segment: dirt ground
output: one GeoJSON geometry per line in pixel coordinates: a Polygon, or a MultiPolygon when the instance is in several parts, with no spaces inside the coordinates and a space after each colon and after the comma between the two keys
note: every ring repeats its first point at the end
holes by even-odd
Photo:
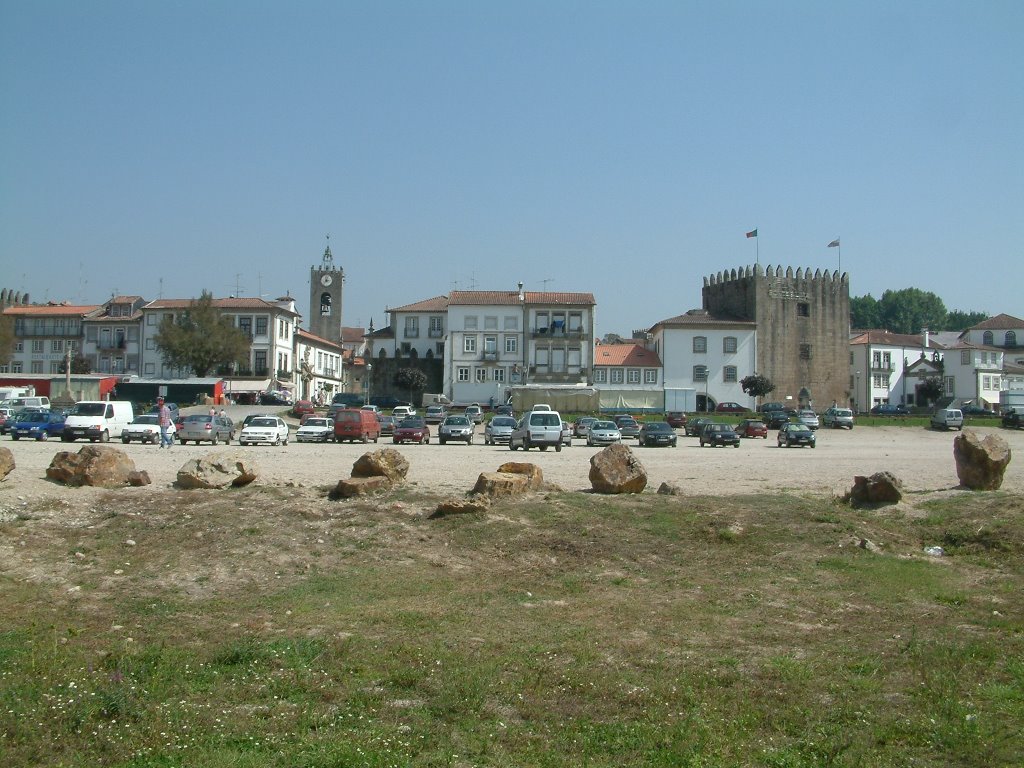
{"type": "MultiPolygon", "coordinates": [[[[680,436],[677,448],[638,448],[632,439],[626,443],[637,453],[649,475],[648,492],[653,492],[664,481],[679,485],[689,494],[748,494],[775,490],[818,495],[842,495],[852,486],[854,476],[889,470],[902,480],[908,493],[951,490],[958,485],[952,448],[956,432],[938,432],[916,427],[863,427],[852,430],[819,430],[817,449],[779,449],[774,430],[767,440],[743,440],[739,448],[700,448],[697,439],[680,436]]],[[[152,478],[153,486],[123,489],[125,494],[148,494],[155,488],[170,489],[179,468],[187,461],[215,450],[239,451],[251,457],[259,469],[258,484],[310,488],[332,485],[350,474],[352,463],[367,450],[393,446],[407,456],[410,466],[408,481],[420,490],[445,494],[461,494],[472,488],[478,475],[511,460],[534,462],[542,468],[546,480],[566,490],[589,489],[589,459],[597,450],[576,439],[571,449],[524,452],[482,445],[482,433],[474,445],[440,444],[392,446],[389,437],[375,444],[298,444],[293,440],[286,446],[180,446],[164,451],[152,445],[110,443],[126,452],[152,478]]],[[[13,441],[6,435],[1,444],[13,452],[17,467],[0,486],[0,513],[14,511],[28,500],[59,496],[65,504],[77,500],[88,503],[100,489],[70,489],[46,480],[44,472],[57,451],[77,450],[87,443],[13,441]]],[[[1017,493],[1024,492],[1024,470],[1019,459],[1008,466],[1002,489],[1017,493]]],[[[1024,448],[1024,432],[985,428],[976,431],[1001,435],[1019,456],[1024,448]]]]}

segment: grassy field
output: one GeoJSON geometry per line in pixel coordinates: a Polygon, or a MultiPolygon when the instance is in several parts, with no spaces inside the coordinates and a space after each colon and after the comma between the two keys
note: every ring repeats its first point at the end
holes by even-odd
{"type": "Polygon", "coordinates": [[[946,493],[893,508],[863,512],[827,499],[780,495],[732,498],[657,496],[616,498],[561,492],[495,505],[488,514],[426,520],[436,500],[403,492],[378,502],[334,503],[302,489],[251,488],[229,493],[155,492],[144,508],[127,508],[116,493],[84,510],[37,501],[0,527],[0,752],[4,766],[200,766],[206,767],[449,766],[1020,766],[1024,759],[1024,499],[1003,493],[946,493]],[[925,555],[927,546],[943,546],[943,558],[925,555]]]}

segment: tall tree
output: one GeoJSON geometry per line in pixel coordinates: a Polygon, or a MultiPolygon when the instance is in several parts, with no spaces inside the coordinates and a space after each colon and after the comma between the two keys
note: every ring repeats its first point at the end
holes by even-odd
{"type": "Polygon", "coordinates": [[[919,334],[924,327],[935,330],[945,327],[947,313],[943,302],[936,294],[915,288],[907,288],[898,290],[886,290],[878,303],[883,327],[892,332],[906,334],[919,334]]]}
{"type": "Polygon", "coordinates": [[[409,390],[409,400],[411,404],[416,402],[413,396],[413,391],[416,390],[422,391],[427,386],[427,377],[424,372],[416,368],[407,367],[399,369],[396,373],[394,380],[396,385],[409,390]]]}
{"type": "Polygon", "coordinates": [[[747,376],[740,380],[741,387],[745,393],[756,398],[761,398],[775,390],[776,386],[771,380],[764,376],[756,373],[747,376]]]}
{"type": "Polygon", "coordinates": [[[15,341],[14,328],[14,317],[0,314],[0,364],[6,364],[12,359],[15,341]]]}
{"type": "Polygon", "coordinates": [[[943,330],[950,331],[961,331],[971,327],[981,322],[989,317],[988,313],[977,311],[971,311],[953,310],[948,313],[946,323],[943,330]]]}
{"type": "Polygon", "coordinates": [[[872,329],[879,328],[881,324],[878,302],[870,293],[859,297],[850,297],[850,325],[852,329],[872,329]]]}
{"type": "MultiPolygon", "coordinates": [[[[88,374],[92,373],[91,362],[79,352],[76,351],[75,355],[71,359],[70,364],[71,374],[88,374]]],[[[67,358],[60,363],[59,371],[63,374],[67,372],[67,358]]]]}
{"type": "Polygon", "coordinates": [[[189,308],[172,320],[164,320],[154,338],[155,345],[162,355],[166,363],[174,367],[191,369],[195,376],[204,377],[221,365],[247,362],[251,342],[244,332],[234,326],[231,318],[224,316],[213,304],[212,294],[204,290],[199,299],[191,301],[189,308]]]}

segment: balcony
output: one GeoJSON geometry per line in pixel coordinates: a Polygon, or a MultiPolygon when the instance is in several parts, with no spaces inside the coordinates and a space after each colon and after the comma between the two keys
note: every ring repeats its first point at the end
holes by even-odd
{"type": "Polygon", "coordinates": [[[556,326],[550,327],[540,327],[532,329],[531,334],[532,338],[554,338],[561,339],[582,340],[588,338],[588,335],[584,329],[571,329],[567,330],[556,326]]]}
{"type": "Polygon", "coordinates": [[[489,361],[494,362],[498,360],[498,351],[483,351],[481,358],[484,361],[489,361]]]}
{"type": "Polygon", "coordinates": [[[431,328],[428,332],[428,337],[434,339],[439,339],[444,337],[444,330],[439,328],[431,328]]]}
{"type": "Polygon", "coordinates": [[[418,329],[414,329],[406,328],[404,331],[403,338],[412,339],[418,339],[420,335],[418,329]]]}
{"type": "Polygon", "coordinates": [[[873,361],[870,367],[870,372],[887,372],[891,373],[895,370],[894,365],[891,361],[873,361]]]}

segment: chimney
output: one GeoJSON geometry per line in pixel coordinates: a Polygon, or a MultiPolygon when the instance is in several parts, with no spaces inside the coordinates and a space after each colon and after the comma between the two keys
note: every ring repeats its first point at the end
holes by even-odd
{"type": "Polygon", "coordinates": [[[929,345],[929,330],[926,326],[922,328],[923,342],[923,346],[927,349],[929,345]]]}
{"type": "Polygon", "coordinates": [[[523,283],[521,280],[518,284],[519,295],[518,297],[520,302],[523,302],[525,299],[523,292],[523,283]]]}

